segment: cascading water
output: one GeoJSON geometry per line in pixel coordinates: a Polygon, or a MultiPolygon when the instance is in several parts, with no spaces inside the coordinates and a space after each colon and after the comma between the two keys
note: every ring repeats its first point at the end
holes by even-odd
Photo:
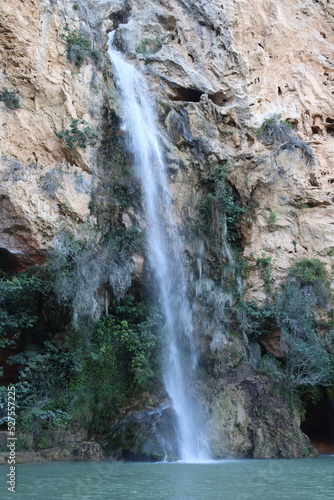
{"type": "Polygon", "coordinates": [[[186,283],[182,259],[183,250],[181,240],[173,218],[172,205],[163,155],[159,141],[159,136],[155,121],[154,107],[145,81],[140,73],[130,64],[123,57],[113,46],[113,34],[109,34],[109,51],[108,52],[113,67],[119,101],[123,129],[127,135],[129,149],[133,156],[136,173],[141,182],[145,203],[147,230],[147,245],[149,262],[154,275],[159,292],[159,304],[165,320],[167,351],[164,356],[163,367],[163,377],[166,390],[169,395],[177,417],[179,446],[181,460],[189,462],[202,461],[208,459],[206,445],[195,417],[195,409],[190,397],[186,382],[189,384],[197,361],[193,335],[192,317],[186,294],[186,283]],[[186,353],[180,345],[187,345],[186,353]]]}

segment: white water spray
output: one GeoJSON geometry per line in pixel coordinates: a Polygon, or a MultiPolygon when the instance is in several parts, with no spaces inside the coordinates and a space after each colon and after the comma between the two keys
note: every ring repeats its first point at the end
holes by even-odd
{"type": "Polygon", "coordinates": [[[159,291],[159,303],[165,319],[165,327],[167,339],[167,351],[163,364],[163,374],[165,387],[171,399],[177,418],[179,434],[179,445],[181,460],[188,462],[198,462],[208,459],[205,443],[195,416],[195,409],[190,397],[186,382],[191,382],[192,375],[197,362],[193,334],[192,316],[186,294],[186,283],[182,261],[183,247],[173,216],[172,205],[162,150],[159,141],[159,136],[155,121],[155,111],[146,83],[139,71],[125,60],[121,54],[112,46],[114,34],[110,34],[108,53],[113,67],[117,91],[119,95],[119,104],[123,129],[127,134],[129,149],[133,156],[136,173],[140,180],[144,196],[147,228],[148,257],[159,291]],[[187,348],[180,348],[181,344],[187,348]]]}

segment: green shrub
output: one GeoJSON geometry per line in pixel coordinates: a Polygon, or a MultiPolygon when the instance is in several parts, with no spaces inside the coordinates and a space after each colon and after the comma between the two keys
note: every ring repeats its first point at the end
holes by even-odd
{"type": "Polygon", "coordinates": [[[268,353],[261,358],[262,359],[258,362],[257,367],[261,372],[270,377],[279,383],[282,383],[284,378],[284,370],[281,362],[276,359],[272,354],[268,353]]]}
{"type": "Polygon", "coordinates": [[[307,286],[312,285],[318,282],[328,283],[328,275],[324,263],[323,263],[317,259],[302,259],[294,264],[291,268],[289,272],[288,277],[297,281],[300,286],[307,286]]]}
{"type": "Polygon", "coordinates": [[[141,53],[145,55],[153,54],[157,52],[162,48],[163,44],[163,40],[157,37],[155,38],[149,39],[145,39],[138,45],[137,49],[137,53],[141,53]]]}
{"type": "Polygon", "coordinates": [[[201,233],[208,236],[213,249],[215,249],[216,253],[221,253],[222,238],[226,238],[228,242],[236,242],[239,238],[238,224],[245,211],[242,205],[232,187],[228,183],[226,177],[227,176],[226,165],[223,164],[216,167],[212,175],[209,180],[212,191],[206,194],[203,198],[199,207],[199,214],[197,226],[201,233]]]}
{"type": "Polygon", "coordinates": [[[276,213],[272,212],[270,212],[269,216],[268,220],[269,219],[270,224],[275,224],[277,221],[277,217],[276,213]]]}
{"type": "MultiPolygon", "coordinates": [[[[99,50],[92,49],[91,42],[82,34],[76,30],[70,31],[66,28],[63,37],[65,39],[66,47],[66,52],[68,60],[78,68],[80,68],[87,58],[90,57],[94,64],[100,69],[101,64],[103,57],[103,52],[99,50]]],[[[73,5],[74,11],[79,9],[78,3],[73,5]]]]}
{"type": "MultiPolygon", "coordinates": [[[[260,362],[259,369],[275,379],[279,384],[287,390],[290,396],[302,387],[311,387],[319,385],[333,385],[334,345],[329,334],[325,341],[318,335],[317,330],[321,326],[317,320],[315,306],[322,306],[329,297],[329,286],[327,274],[323,264],[316,259],[303,259],[292,266],[280,290],[273,295],[272,301],[267,301],[261,308],[254,302],[242,302],[238,304],[239,311],[237,315],[241,327],[249,336],[257,338],[263,334],[269,334],[279,330],[281,339],[280,350],[284,359],[281,363],[268,354],[260,362]]],[[[263,255],[257,262],[266,271],[271,261],[263,255]]]]}
{"type": "Polygon", "coordinates": [[[264,121],[260,128],[256,129],[256,133],[259,138],[270,144],[280,144],[288,141],[293,134],[292,125],[285,121],[281,121],[281,114],[275,114],[270,117],[264,121]]]}
{"type": "Polygon", "coordinates": [[[54,248],[50,251],[47,266],[49,276],[50,286],[59,303],[71,310],[74,327],[82,332],[89,340],[90,322],[97,320],[100,316],[102,303],[100,293],[103,287],[110,288],[116,298],[122,299],[131,285],[131,274],[133,270],[133,265],[130,257],[136,252],[143,250],[143,235],[135,228],[122,228],[111,231],[107,239],[100,240],[94,234],[86,235],[86,240],[75,239],[69,232],[62,231],[55,242],[54,248]]]}
{"type": "Polygon", "coordinates": [[[85,120],[81,119],[73,119],[68,129],[63,130],[57,133],[57,136],[63,140],[67,149],[71,150],[76,147],[86,148],[86,146],[94,143],[92,129],[85,120]]]}
{"type": "Polygon", "coordinates": [[[0,92],[0,101],[4,102],[7,108],[12,109],[18,109],[20,106],[20,99],[17,94],[18,94],[18,90],[11,91],[6,88],[3,88],[0,92]]]}
{"type": "Polygon", "coordinates": [[[133,379],[134,383],[143,389],[147,389],[155,378],[156,361],[151,355],[156,353],[157,341],[157,337],[155,329],[157,325],[157,317],[150,317],[147,308],[144,303],[134,303],[134,297],[130,295],[125,297],[121,304],[113,303],[114,314],[110,314],[99,322],[93,337],[94,345],[98,346],[99,353],[104,353],[109,348],[114,352],[118,352],[118,361],[121,365],[122,373],[128,373],[133,379]]]}
{"type": "Polygon", "coordinates": [[[262,335],[272,333],[276,325],[275,318],[274,305],[268,301],[261,307],[254,301],[240,301],[237,306],[237,316],[239,325],[241,328],[249,337],[257,339],[262,335]]]}
{"type": "Polygon", "coordinates": [[[308,165],[314,161],[314,153],[311,147],[303,140],[296,136],[290,123],[281,120],[281,114],[275,114],[264,121],[260,128],[255,131],[257,136],[266,143],[277,146],[275,154],[278,154],[279,152],[284,150],[292,152],[296,151],[300,151],[303,158],[308,165]]]}
{"type": "Polygon", "coordinates": [[[226,218],[227,232],[227,239],[231,242],[236,241],[239,237],[238,229],[237,227],[241,217],[246,212],[239,199],[236,192],[234,192],[232,186],[229,186],[227,180],[227,168],[225,164],[221,164],[216,169],[213,175],[215,194],[215,196],[219,201],[226,218]]]}
{"type": "Polygon", "coordinates": [[[69,61],[79,68],[83,63],[86,57],[90,55],[91,49],[91,45],[90,41],[76,30],[68,31],[64,36],[66,44],[66,53],[69,61]]]}
{"type": "MultiPolygon", "coordinates": [[[[82,428],[96,433],[107,432],[110,424],[124,400],[134,391],[150,389],[156,381],[158,367],[157,358],[158,337],[157,333],[158,315],[151,313],[143,303],[135,301],[132,296],[128,296],[121,302],[112,302],[109,315],[92,326],[93,333],[88,350],[83,344],[80,335],[72,333],[60,348],[50,341],[45,341],[42,347],[31,345],[23,352],[11,357],[8,362],[20,367],[19,380],[15,385],[17,402],[17,416],[18,430],[39,433],[43,430],[77,429],[82,428]]],[[[6,391],[0,393],[0,424],[6,421],[6,391]]]]}
{"type": "Polygon", "coordinates": [[[148,55],[154,54],[160,50],[164,46],[162,45],[166,44],[170,37],[170,33],[168,33],[162,37],[157,36],[153,38],[147,38],[143,39],[141,43],[138,46],[136,52],[139,53],[143,54],[144,57],[148,55]]]}
{"type": "Polygon", "coordinates": [[[32,273],[27,272],[25,273],[20,273],[12,277],[3,276],[0,280],[0,348],[14,345],[17,338],[25,331],[30,331],[37,321],[39,302],[41,296],[42,286],[42,282],[40,278],[32,273]]]}
{"type": "Polygon", "coordinates": [[[316,385],[325,385],[329,384],[332,377],[332,366],[330,354],[326,349],[324,344],[317,334],[314,310],[315,304],[314,296],[308,288],[307,293],[297,282],[289,281],[283,287],[281,293],[276,297],[275,311],[276,321],[281,333],[281,350],[286,359],[284,376],[286,386],[291,390],[295,390],[298,386],[303,385],[309,386],[316,385]]]}
{"type": "Polygon", "coordinates": [[[8,364],[20,366],[19,379],[15,386],[16,392],[17,418],[18,430],[38,432],[42,429],[58,430],[67,427],[70,421],[70,416],[66,411],[71,397],[68,392],[70,378],[81,367],[75,355],[56,346],[52,342],[46,341],[42,348],[32,344],[28,346],[26,350],[8,359],[8,364]],[[53,408],[51,402],[57,399],[63,403],[53,408]]]}
{"type": "Polygon", "coordinates": [[[120,207],[125,208],[129,207],[130,205],[130,197],[129,192],[127,186],[120,184],[116,184],[113,188],[114,195],[120,207]]]}
{"type": "Polygon", "coordinates": [[[328,274],[324,264],[317,259],[302,259],[294,264],[291,268],[288,274],[288,279],[298,284],[299,287],[304,290],[304,294],[312,294],[314,298],[315,304],[313,305],[325,306],[328,300],[330,293],[330,288],[328,274]]]}
{"type": "Polygon", "coordinates": [[[271,260],[272,260],[270,256],[266,256],[265,253],[262,253],[262,256],[256,260],[256,264],[258,267],[260,271],[261,278],[263,279],[265,288],[268,293],[271,291],[272,276],[271,275],[271,260]]]}
{"type": "Polygon", "coordinates": [[[110,309],[110,313],[104,318],[97,322],[91,340],[90,352],[84,355],[82,359],[82,369],[71,382],[71,399],[70,412],[77,426],[89,428],[90,432],[107,432],[109,428],[109,422],[113,420],[120,406],[128,396],[138,389],[143,390],[149,390],[157,379],[157,348],[158,344],[157,327],[157,316],[149,314],[147,307],[142,302],[136,303],[132,296],[126,296],[122,302],[112,302],[110,309]]]}

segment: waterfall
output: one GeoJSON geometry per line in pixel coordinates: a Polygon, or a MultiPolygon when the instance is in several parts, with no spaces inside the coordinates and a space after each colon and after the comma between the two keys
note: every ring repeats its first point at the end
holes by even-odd
{"type": "Polygon", "coordinates": [[[162,149],[156,124],[154,106],[145,81],[140,72],[125,60],[123,56],[113,47],[113,34],[109,34],[109,51],[108,52],[113,68],[123,129],[126,133],[129,151],[132,153],[135,171],[141,183],[144,199],[147,230],[147,247],[149,263],[159,292],[159,305],[165,321],[166,350],[163,361],[163,381],[177,418],[180,459],[188,462],[201,461],[207,458],[205,443],[196,418],[197,413],[194,403],[189,395],[189,388],[197,361],[193,333],[192,316],[187,297],[187,288],[182,258],[183,254],[183,245],[173,215],[172,203],[162,149]]]}

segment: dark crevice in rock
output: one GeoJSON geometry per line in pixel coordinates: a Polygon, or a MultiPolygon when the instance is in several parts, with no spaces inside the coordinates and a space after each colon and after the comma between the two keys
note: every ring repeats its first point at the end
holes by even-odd
{"type": "Polygon", "coordinates": [[[179,101],[196,102],[200,102],[200,99],[203,94],[204,93],[196,89],[190,88],[178,87],[172,89],[173,93],[173,95],[169,97],[173,101],[179,101]]]}
{"type": "Polygon", "coordinates": [[[219,106],[224,106],[228,100],[225,93],[223,92],[217,92],[213,94],[209,94],[209,99],[215,104],[219,106]]]}
{"type": "Polygon", "coordinates": [[[176,25],[177,25],[175,17],[171,15],[162,14],[158,14],[157,18],[160,25],[167,31],[172,31],[176,29],[176,25]]]}
{"type": "Polygon", "coordinates": [[[316,126],[312,126],[311,129],[312,127],[312,133],[315,134],[321,134],[321,130],[320,127],[316,126]]]}
{"type": "Polygon", "coordinates": [[[310,439],[314,447],[317,448],[320,453],[329,454],[334,454],[334,401],[326,394],[326,390],[322,388],[320,389],[323,393],[323,397],[315,404],[311,404],[307,407],[305,419],[301,425],[301,429],[310,439]]]}
{"type": "MultiPolygon", "coordinates": [[[[189,88],[178,86],[173,85],[169,85],[168,92],[170,100],[174,101],[195,102],[200,102],[201,98],[206,92],[193,88],[189,88]]],[[[208,98],[215,104],[219,106],[224,106],[228,100],[226,94],[221,91],[212,94],[208,94],[208,98]]],[[[188,55],[192,58],[190,54],[188,55]]]]}
{"type": "Polygon", "coordinates": [[[113,14],[108,18],[114,22],[113,30],[118,28],[120,24],[127,24],[129,20],[131,13],[132,9],[131,5],[127,2],[126,2],[123,9],[122,9],[116,13],[113,14]]]}
{"type": "Polygon", "coordinates": [[[14,272],[21,270],[21,263],[19,258],[14,254],[10,252],[6,249],[4,248],[0,248],[0,268],[5,270],[9,269],[14,272]]]}

